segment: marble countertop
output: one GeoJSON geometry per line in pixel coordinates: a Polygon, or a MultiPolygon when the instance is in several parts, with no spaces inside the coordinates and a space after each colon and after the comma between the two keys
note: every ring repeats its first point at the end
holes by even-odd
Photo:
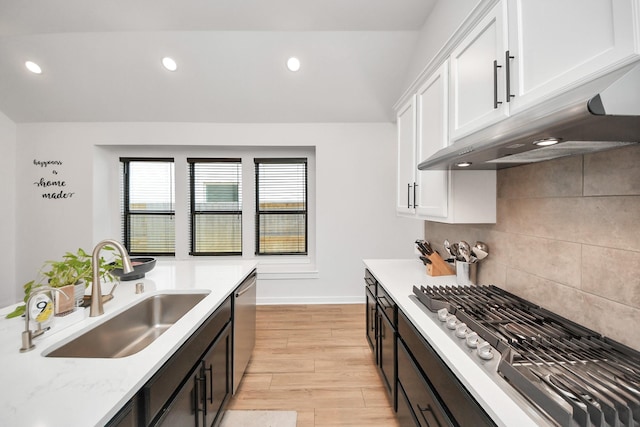
{"type": "Polygon", "coordinates": [[[390,295],[403,312],[419,331],[493,420],[499,426],[537,427],[543,425],[551,425],[548,421],[530,410],[516,403],[525,401],[515,390],[496,384],[489,376],[443,329],[437,322],[427,315],[424,308],[410,298],[413,293],[413,286],[441,285],[456,285],[456,276],[431,277],[427,275],[424,265],[419,259],[397,260],[366,259],[364,264],[390,295]]]}
{"type": "MultiPolygon", "coordinates": [[[[69,427],[104,426],[152,376],[257,265],[254,261],[230,260],[158,261],[155,268],[143,279],[119,283],[114,293],[114,299],[104,305],[105,315],[90,319],[88,309],[80,309],[68,316],[55,319],[51,330],[34,339],[35,349],[26,353],[19,353],[24,322],[24,318],[4,319],[5,315],[14,309],[15,305],[0,310],[0,338],[3,343],[0,350],[0,425],[27,427],[69,427]],[[81,334],[85,330],[105,321],[139,301],[158,293],[185,293],[209,292],[205,298],[145,349],[128,357],[111,359],[61,358],[47,358],[42,355],[59,343],[81,334]],[[135,285],[138,281],[144,283],[145,293],[135,295],[135,285]]],[[[103,284],[102,294],[109,293],[112,284],[103,284]]]]}

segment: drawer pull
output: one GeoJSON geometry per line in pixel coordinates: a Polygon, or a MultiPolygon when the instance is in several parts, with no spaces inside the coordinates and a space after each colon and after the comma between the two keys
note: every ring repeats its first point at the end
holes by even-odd
{"type": "Polygon", "coordinates": [[[389,308],[393,308],[393,306],[385,296],[379,296],[378,299],[380,303],[381,306],[386,309],[389,308]],[[384,300],[385,303],[381,302],[384,300]]]}
{"type": "Polygon", "coordinates": [[[442,427],[438,420],[434,415],[433,410],[431,407],[431,405],[427,405],[425,408],[421,408],[420,405],[417,405],[418,410],[426,423],[428,427],[436,427],[434,426],[442,427]],[[430,422],[427,418],[427,414],[430,414],[431,421],[430,422]]]}

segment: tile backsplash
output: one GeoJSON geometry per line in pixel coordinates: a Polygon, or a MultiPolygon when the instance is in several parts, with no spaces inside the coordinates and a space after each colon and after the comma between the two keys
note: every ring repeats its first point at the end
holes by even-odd
{"type": "Polygon", "coordinates": [[[443,254],[443,239],[451,241],[465,240],[472,244],[480,239],[489,245],[491,255],[478,266],[478,283],[495,284],[640,351],[640,328],[633,327],[640,319],[640,144],[620,149],[499,170],[497,182],[497,223],[458,225],[425,221],[425,237],[443,254]]]}

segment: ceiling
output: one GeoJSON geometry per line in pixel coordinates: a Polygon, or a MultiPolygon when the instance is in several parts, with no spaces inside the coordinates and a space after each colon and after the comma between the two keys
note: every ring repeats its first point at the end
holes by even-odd
{"type": "Polygon", "coordinates": [[[225,122],[377,122],[393,120],[392,105],[401,95],[418,33],[437,0],[55,0],[0,0],[0,111],[16,122],[112,122],[116,121],[225,122]],[[301,70],[294,74],[286,69],[285,62],[291,56],[299,57],[302,64],[301,70]],[[170,55],[178,64],[178,71],[170,72],[161,67],[161,59],[170,55]],[[44,71],[39,76],[28,72],[23,64],[28,60],[38,63],[44,71]]]}

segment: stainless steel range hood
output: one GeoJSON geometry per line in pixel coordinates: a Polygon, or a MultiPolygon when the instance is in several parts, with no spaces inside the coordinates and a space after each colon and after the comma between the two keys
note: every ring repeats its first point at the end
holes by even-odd
{"type": "Polygon", "coordinates": [[[546,101],[532,108],[459,140],[454,144],[437,152],[418,165],[419,170],[448,169],[472,169],[477,170],[500,169],[572,155],[582,154],[609,149],[640,142],[640,64],[627,67],[585,84],[562,95],[546,101]],[[541,147],[533,143],[557,138],[558,144],[541,147]],[[471,163],[465,167],[458,166],[465,163],[471,163]]]}

